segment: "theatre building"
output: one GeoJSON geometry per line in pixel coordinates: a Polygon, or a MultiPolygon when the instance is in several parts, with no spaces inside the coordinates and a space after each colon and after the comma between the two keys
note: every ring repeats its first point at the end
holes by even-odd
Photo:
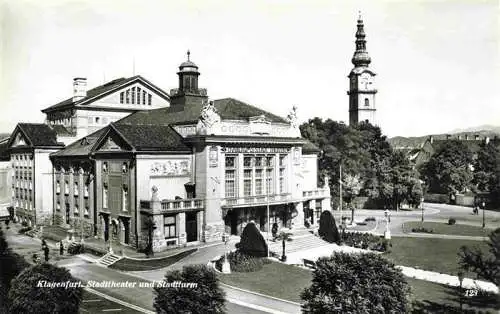
{"type": "Polygon", "coordinates": [[[223,233],[240,234],[246,223],[253,221],[264,231],[268,230],[267,211],[269,207],[270,224],[292,228],[303,227],[306,219],[317,225],[321,211],[330,209],[330,192],[327,186],[317,187],[317,148],[301,137],[294,107],[286,119],[232,98],[209,101],[206,90],[198,88],[199,66],[188,60],[179,66],[179,87],[170,91],[168,107],[136,112],[86,136],[51,155],[54,171],[53,183],[54,193],[54,222],[64,227],[83,231],[86,236],[96,236],[106,242],[119,243],[143,248],[148,237],[148,222],[154,222],[153,247],[156,252],[188,243],[221,241],[223,233]]]}

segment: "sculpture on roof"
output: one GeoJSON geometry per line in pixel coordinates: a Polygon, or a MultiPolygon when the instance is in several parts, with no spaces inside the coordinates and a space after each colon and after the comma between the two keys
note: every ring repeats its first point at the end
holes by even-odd
{"type": "Polygon", "coordinates": [[[198,134],[210,134],[214,132],[214,128],[216,124],[220,123],[221,119],[216,109],[213,101],[206,101],[203,106],[198,123],[196,128],[198,134]]]}
{"type": "Polygon", "coordinates": [[[287,120],[290,124],[290,126],[292,130],[292,136],[295,136],[300,137],[301,135],[300,136],[299,124],[297,114],[297,106],[294,105],[291,110],[287,117],[287,120]]]}

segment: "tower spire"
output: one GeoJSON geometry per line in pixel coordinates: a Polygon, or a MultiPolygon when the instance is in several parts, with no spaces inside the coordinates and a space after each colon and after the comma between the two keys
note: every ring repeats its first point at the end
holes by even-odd
{"type": "Polygon", "coordinates": [[[366,35],[364,29],[364,23],[361,14],[360,10],[357,22],[356,41],[355,40],[356,48],[352,59],[352,63],[357,67],[367,67],[371,63],[371,59],[366,49],[366,41],[365,39],[366,35]]]}
{"type": "Polygon", "coordinates": [[[190,61],[190,50],[187,50],[187,61],[190,61]]]}

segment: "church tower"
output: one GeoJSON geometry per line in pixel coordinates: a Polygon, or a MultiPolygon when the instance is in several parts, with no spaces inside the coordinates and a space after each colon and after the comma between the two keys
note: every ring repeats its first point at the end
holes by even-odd
{"type": "Polygon", "coordinates": [[[375,96],[377,92],[375,85],[375,79],[376,73],[369,69],[369,64],[372,62],[366,49],[366,44],[364,26],[361,14],[357,20],[356,47],[352,60],[354,67],[348,76],[350,85],[348,93],[349,97],[349,124],[354,125],[363,122],[368,122],[373,125],[377,125],[376,118],[375,96]]]}

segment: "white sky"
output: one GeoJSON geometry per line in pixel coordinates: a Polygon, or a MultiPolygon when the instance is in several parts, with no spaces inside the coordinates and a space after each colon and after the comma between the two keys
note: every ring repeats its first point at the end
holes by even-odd
{"type": "Polygon", "coordinates": [[[371,67],[377,74],[377,118],[384,133],[390,136],[404,136],[446,132],[453,129],[486,124],[500,125],[500,46],[499,2],[495,0],[387,1],[206,1],[67,0],[0,0],[0,106],[0,132],[11,132],[17,122],[42,122],[44,117],[40,110],[71,96],[73,77],[87,77],[89,89],[118,77],[133,75],[133,59],[136,72],[166,91],[176,87],[178,65],[186,59],[186,50],[191,49],[191,58],[200,68],[200,87],[206,87],[211,99],[233,97],[283,116],[287,114],[293,105],[297,105],[299,118],[303,121],[316,116],[348,121],[347,76],[351,69],[358,9],[362,11],[367,35],[367,47],[372,60],[371,67]]]}

